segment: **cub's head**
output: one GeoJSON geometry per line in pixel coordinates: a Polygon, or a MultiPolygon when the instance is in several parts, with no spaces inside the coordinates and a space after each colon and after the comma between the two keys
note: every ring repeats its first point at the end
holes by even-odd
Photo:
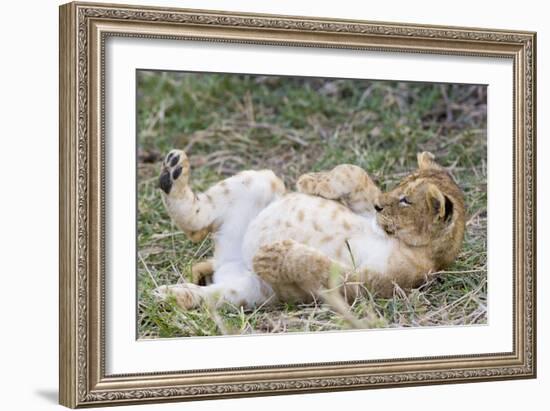
{"type": "Polygon", "coordinates": [[[451,263],[459,252],[463,240],[465,223],[465,213],[463,195],[460,189],[445,169],[435,162],[433,154],[428,152],[418,153],[418,169],[399,183],[397,187],[390,191],[381,195],[376,207],[378,224],[388,235],[396,238],[410,247],[428,247],[438,270],[451,263]]]}

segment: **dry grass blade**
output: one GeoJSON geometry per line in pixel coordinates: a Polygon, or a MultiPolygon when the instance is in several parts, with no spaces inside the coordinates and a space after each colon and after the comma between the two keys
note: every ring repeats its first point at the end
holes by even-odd
{"type": "Polygon", "coordinates": [[[157,282],[149,269],[145,261],[141,255],[142,254],[138,252],[138,255],[146,271],[149,275],[156,288],[158,288],[159,287],[157,282]]]}

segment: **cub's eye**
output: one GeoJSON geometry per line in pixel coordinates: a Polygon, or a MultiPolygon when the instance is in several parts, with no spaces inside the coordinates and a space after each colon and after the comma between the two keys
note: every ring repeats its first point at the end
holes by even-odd
{"type": "Polygon", "coordinates": [[[400,198],[399,202],[401,205],[408,206],[412,204],[405,196],[404,196],[400,198]]]}

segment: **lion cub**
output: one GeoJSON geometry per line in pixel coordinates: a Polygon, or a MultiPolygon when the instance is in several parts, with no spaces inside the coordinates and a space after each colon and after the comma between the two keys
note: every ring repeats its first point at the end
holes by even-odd
{"type": "Polygon", "coordinates": [[[395,283],[406,290],[422,284],[430,272],[441,270],[455,259],[464,240],[465,212],[462,192],[447,172],[435,162],[432,154],[425,152],[418,155],[418,168],[389,193],[382,193],[363,169],[352,165],[341,165],[328,172],[304,174],[297,182],[298,192],[287,192],[283,183],[271,170],[245,171],[218,183],[203,193],[194,193],[189,185],[189,163],[184,151],[173,150],[166,157],[160,179],[166,209],[177,225],[193,240],[198,241],[211,232],[214,243],[214,258],[195,266],[193,272],[195,280],[213,272],[211,284],[204,286],[189,283],[158,287],[158,296],[174,295],[179,305],[188,310],[206,299],[229,302],[238,306],[251,307],[278,301],[309,302],[334,284],[334,273],[339,276],[338,285],[347,298],[356,296],[364,288],[382,297],[391,297],[395,283]]]}

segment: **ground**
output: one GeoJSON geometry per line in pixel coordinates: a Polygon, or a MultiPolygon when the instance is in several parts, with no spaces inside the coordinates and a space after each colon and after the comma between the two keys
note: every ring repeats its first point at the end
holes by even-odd
{"type": "Polygon", "coordinates": [[[352,163],[365,168],[383,189],[391,187],[416,167],[416,153],[425,150],[433,152],[438,161],[450,171],[464,192],[468,215],[464,245],[455,263],[424,286],[409,293],[396,289],[392,299],[379,299],[368,294],[356,300],[351,308],[354,316],[370,327],[404,327],[481,324],[487,320],[486,202],[486,87],[471,85],[453,85],[352,80],[139,71],[138,76],[138,184],[137,260],[138,292],[138,338],[144,338],[341,330],[352,327],[355,322],[344,319],[326,304],[282,305],[248,311],[226,304],[220,308],[206,307],[190,311],[180,310],[173,301],[158,302],[151,293],[156,286],[191,280],[191,264],[212,254],[212,245],[209,238],[199,244],[193,244],[176,228],[164,210],[158,185],[158,176],[163,155],[173,148],[185,149],[192,165],[191,182],[193,189],[199,191],[220,180],[245,169],[269,168],[284,180],[287,187],[293,188],[298,176],[305,172],[329,169],[340,163],[352,163]]]}

